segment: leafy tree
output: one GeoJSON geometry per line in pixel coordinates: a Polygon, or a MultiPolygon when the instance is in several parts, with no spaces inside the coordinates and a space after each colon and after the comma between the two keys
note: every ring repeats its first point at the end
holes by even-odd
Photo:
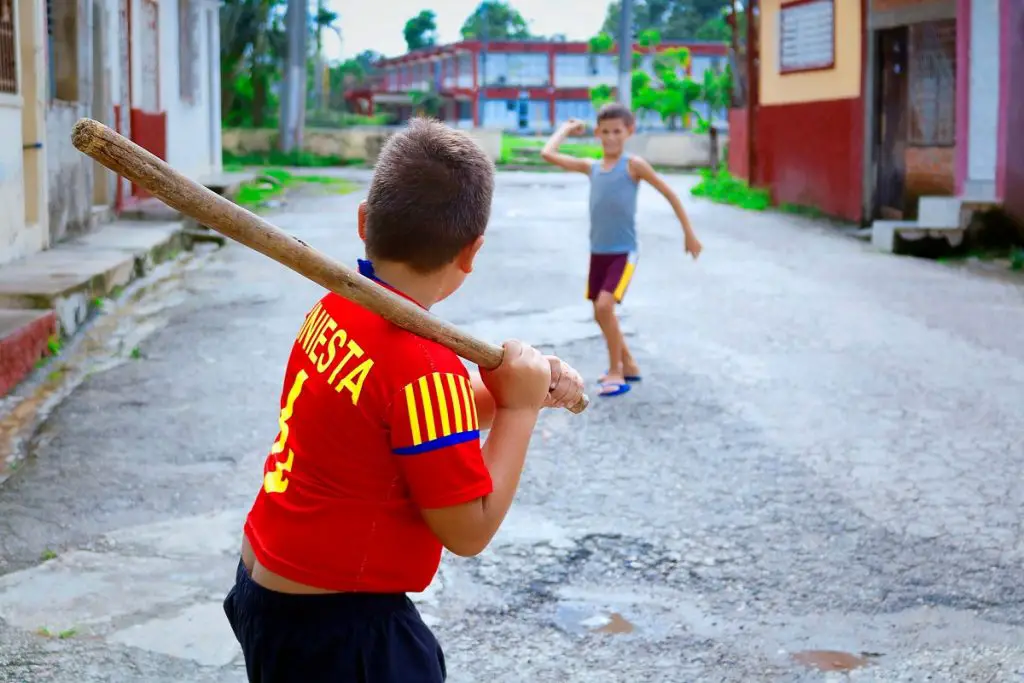
{"type": "MultiPolygon", "coordinates": [[[[731,6],[731,0],[635,0],[633,11],[633,35],[638,35],[643,31],[649,29],[657,29],[664,40],[728,40],[728,36],[723,38],[699,38],[698,34],[713,35],[713,29],[704,29],[705,25],[715,19],[721,18],[723,11],[731,6]]],[[[621,12],[621,0],[614,0],[609,5],[602,31],[616,36],[619,30],[621,12]]]]}
{"type": "Polygon", "coordinates": [[[267,117],[278,105],[271,86],[280,80],[281,68],[286,51],[286,42],[283,20],[287,0],[225,0],[220,10],[222,102],[222,118],[225,124],[233,126],[246,125],[258,127],[273,124],[267,117]]]}
{"type": "Polygon", "coordinates": [[[588,42],[588,48],[591,52],[599,54],[611,52],[614,47],[615,39],[608,32],[603,32],[591,38],[588,42]]]}
{"type": "Polygon", "coordinates": [[[410,51],[436,45],[438,40],[435,11],[430,10],[424,10],[407,21],[403,30],[404,37],[407,47],[410,51]]]}
{"type": "Polygon", "coordinates": [[[367,50],[353,57],[331,67],[329,73],[331,98],[330,109],[342,109],[346,107],[344,100],[345,92],[365,85],[373,72],[373,64],[383,58],[381,54],[371,50],[367,50]]]}
{"type": "MultiPolygon", "coordinates": [[[[633,108],[638,114],[648,111],[657,112],[672,130],[687,115],[694,114],[693,103],[701,97],[703,88],[685,75],[690,56],[686,48],[673,48],[658,52],[661,37],[655,29],[645,29],[638,39],[642,52],[634,52],[633,58],[634,66],[631,76],[631,100],[633,108]],[[651,67],[650,73],[639,66],[645,56],[650,57],[651,67]]],[[[591,101],[596,108],[613,99],[611,86],[603,85],[591,89],[591,101]]],[[[614,48],[613,40],[607,33],[593,37],[589,43],[591,51],[607,53],[614,48]]]]}
{"type": "MultiPolygon", "coordinates": [[[[220,19],[222,121],[226,126],[274,126],[279,99],[274,93],[274,86],[281,81],[287,50],[286,32],[284,22],[287,0],[224,0],[219,13],[220,19]]],[[[311,15],[308,30],[312,36],[318,33],[320,28],[330,27],[339,17],[336,13],[320,7],[311,15]]],[[[317,42],[309,40],[310,50],[316,49],[317,42]]],[[[309,70],[309,78],[317,77],[309,70]]]]}
{"type": "Polygon", "coordinates": [[[461,34],[464,39],[469,39],[486,37],[491,40],[520,40],[527,39],[532,37],[526,22],[522,15],[507,2],[503,0],[483,0],[465,21],[461,29],[461,34]]]}
{"type": "Polygon", "coordinates": [[[410,91],[410,96],[412,104],[418,115],[437,118],[439,115],[443,106],[443,101],[441,97],[433,88],[425,91],[410,91]]]}
{"type": "Polygon", "coordinates": [[[698,40],[712,42],[721,42],[730,43],[732,40],[732,28],[726,21],[723,15],[710,19],[697,30],[695,37],[698,40]]]}

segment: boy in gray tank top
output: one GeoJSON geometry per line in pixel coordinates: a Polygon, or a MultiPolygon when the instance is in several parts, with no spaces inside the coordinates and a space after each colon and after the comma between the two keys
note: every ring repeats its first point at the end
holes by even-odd
{"type": "Polygon", "coordinates": [[[542,157],[548,162],[568,170],[586,174],[590,179],[590,246],[591,252],[587,296],[593,303],[595,319],[600,327],[608,348],[609,370],[600,380],[600,396],[607,397],[620,395],[629,391],[631,383],[639,381],[641,377],[638,365],[628,349],[616,316],[615,306],[621,303],[637,264],[638,241],[635,223],[639,183],[644,180],[660,192],[672,206],[683,230],[685,250],[696,260],[703,248],[695,235],[679,198],[646,161],[624,151],[625,141],[634,133],[634,118],[629,109],[618,103],[603,105],[598,113],[595,134],[602,144],[602,157],[600,161],[579,158],[559,153],[558,148],[568,135],[581,135],[587,127],[579,120],[569,120],[556,131],[542,150],[542,157]]]}

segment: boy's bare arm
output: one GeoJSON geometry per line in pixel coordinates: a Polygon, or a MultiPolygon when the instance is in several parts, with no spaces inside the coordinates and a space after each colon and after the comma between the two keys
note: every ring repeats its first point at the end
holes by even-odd
{"type": "Polygon", "coordinates": [[[686,212],[680,199],[647,161],[639,157],[630,157],[630,169],[638,180],[646,181],[663,195],[672,207],[683,229],[686,252],[696,259],[702,251],[702,247],[693,230],[686,212]]]}
{"type": "MultiPolygon", "coordinates": [[[[481,552],[493,538],[513,501],[524,466],[527,449],[540,409],[550,404],[554,395],[561,404],[577,401],[583,390],[582,380],[576,372],[563,372],[555,387],[551,390],[551,361],[530,347],[508,344],[502,366],[488,374],[483,392],[494,407],[489,436],[481,449],[494,488],[490,494],[466,503],[442,508],[421,510],[426,523],[449,551],[462,556],[472,556],[481,552]]],[[[479,394],[477,400],[478,416],[483,427],[483,416],[479,414],[481,403],[479,394]]]]}
{"type": "Polygon", "coordinates": [[[541,156],[544,160],[567,170],[589,174],[592,161],[560,153],[558,149],[569,135],[582,133],[585,129],[583,122],[572,119],[561,125],[547,142],[541,152],[541,156]]]}
{"type": "Polygon", "coordinates": [[[463,504],[443,508],[422,510],[423,517],[433,532],[450,552],[463,557],[475,556],[485,549],[503,521],[515,495],[524,466],[527,449],[538,415],[538,409],[497,409],[495,413],[488,437],[482,448],[483,457],[493,484],[493,490],[490,494],[463,504]]]}

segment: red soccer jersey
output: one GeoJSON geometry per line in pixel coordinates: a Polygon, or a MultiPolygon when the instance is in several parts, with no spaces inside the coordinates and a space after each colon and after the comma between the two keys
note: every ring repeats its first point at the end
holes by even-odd
{"type": "MultiPolygon", "coordinates": [[[[468,372],[453,351],[404,331],[363,308],[331,292],[309,312],[293,346],[285,375],[278,436],[265,463],[264,481],[246,521],[245,532],[261,565],[288,579],[327,590],[373,592],[413,592],[425,590],[438,568],[442,547],[421,516],[420,510],[461,504],[491,493],[493,484],[482,457],[475,405],[468,372]]],[[[361,270],[372,278],[372,266],[360,261],[361,270]]]]}

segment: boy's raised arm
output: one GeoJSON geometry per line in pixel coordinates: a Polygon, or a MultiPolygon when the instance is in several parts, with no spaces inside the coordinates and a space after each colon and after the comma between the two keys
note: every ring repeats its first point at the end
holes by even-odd
{"type": "Polygon", "coordinates": [[[585,124],[575,119],[571,119],[560,126],[547,142],[541,152],[541,157],[548,162],[566,170],[589,174],[591,169],[592,161],[560,153],[558,149],[569,135],[580,134],[585,130],[585,124]]]}

